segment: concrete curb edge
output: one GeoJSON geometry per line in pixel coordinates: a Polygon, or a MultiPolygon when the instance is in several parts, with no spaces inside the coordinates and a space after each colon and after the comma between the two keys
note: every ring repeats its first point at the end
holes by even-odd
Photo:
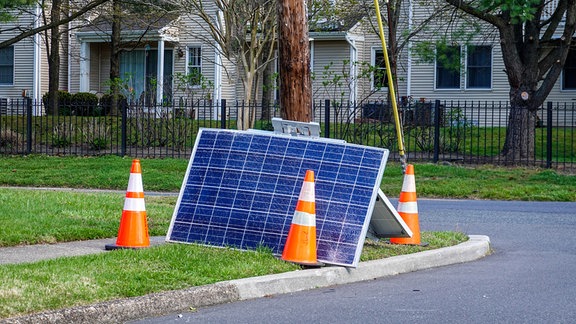
{"type": "Polygon", "coordinates": [[[116,300],[94,304],[38,313],[0,320],[1,323],[117,323],[173,313],[189,311],[194,308],[262,297],[278,294],[289,293],[380,278],[415,271],[476,260],[490,254],[490,241],[488,236],[480,235],[470,235],[469,240],[458,245],[439,249],[360,263],[357,268],[329,267],[296,271],[285,273],[227,281],[209,285],[146,295],[138,297],[116,300]]]}

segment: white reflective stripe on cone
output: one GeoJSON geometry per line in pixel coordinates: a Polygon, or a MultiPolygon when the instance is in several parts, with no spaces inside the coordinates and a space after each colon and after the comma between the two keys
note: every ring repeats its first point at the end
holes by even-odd
{"type": "Polygon", "coordinates": [[[305,213],[307,212],[296,211],[294,214],[292,221],[292,224],[295,224],[303,226],[316,226],[315,218],[314,214],[305,213]]]}
{"type": "Polygon", "coordinates": [[[125,198],[124,210],[133,211],[145,211],[145,202],[143,198],[125,198]]]}
{"type": "Polygon", "coordinates": [[[305,181],[302,186],[300,193],[299,200],[310,202],[315,202],[315,192],[314,183],[305,181]]]}
{"type": "Polygon", "coordinates": [[[417,202],[399,202],[398,205],[397,211],[399,212],[412,213],[418,213],[418,211],[417,202]]]}
{"type": "Polygon", "coordinates": [[[142,192],[143,188],[142,177],[140,173],[131,173],[129,179],[128,187],[127,191],[130,192],[142,192]]]}
{"type": "Polygon", "coordinates": [[[414,175],[405,175],[405,177],[401,191],[406,192],[416,192],[415,182],[414,175]]]}

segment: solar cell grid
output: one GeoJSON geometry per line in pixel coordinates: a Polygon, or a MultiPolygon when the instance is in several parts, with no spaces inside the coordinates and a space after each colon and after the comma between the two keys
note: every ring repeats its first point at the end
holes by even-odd
{"type": "Polygon", "coordinates": [[[272,249],[273,253],[281,253],[291,222],[306,169],[315,170],[318,260],[322,262],[356,267],[359,258],[378,187],[388,154],[387,150],[336,142],[329,140],[226,130],[201,129],[195,145],[167,237],[167,241],[205,244],[251,249],[264,245],[272,249]]]}

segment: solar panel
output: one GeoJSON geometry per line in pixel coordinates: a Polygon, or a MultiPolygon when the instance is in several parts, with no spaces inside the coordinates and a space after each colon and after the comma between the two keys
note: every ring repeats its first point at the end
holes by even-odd
{"type": "Polygon", "coordinates": [[[306,170],[311,168],[315,173],[317,248],[318,261],[325,263],[357,267],[389,151],[385,149],[361,146],[328,139],[290,136],[272,133],[209,129],[201,129],[198,134],[166,239],[171,242],[195,243],[244,249],[254,249],[264,245],[277,254],[282,253],[306,170]]]}

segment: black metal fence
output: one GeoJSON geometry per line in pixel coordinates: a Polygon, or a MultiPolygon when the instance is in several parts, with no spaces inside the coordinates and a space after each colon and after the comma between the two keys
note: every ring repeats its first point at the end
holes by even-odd
{"type": "MultiPolygon", "coordinates": [[[[181,100],[171,105],[150,107],[137,104],[120,104],[116,112],[97,106],[68,105],[64,113],[46,114],[41,103],[26,98],[17,100],[0,100],[0,154],[7,155],[39,154],[58,155],[115,155],[135,157],[171,158],[188,158],[191,153],[197,133],[200,127],[237,129],[238,116],[247,118],[250,128],[272,130],[271,118],[281,116],[277,105],[246,104],[242,102],[181,100]]],[[[576,168],[576,102],[560,103],[548,102],[537,114],[534,156],[517,161],[504,160],[501,154],[505,139],[509,110],[508,102],[433,101],[402,104],[399,110],[403,126],[406,154],[409,161],[445,161],[478,164],[500,164],[504,163],[570,170],[576,168]]],[[[321,136],[340,139],[353,143],[387,148],[391,150],[390,160],[399,158],[394,116],[386,102],[367,102],[361,104],[341,103],[328,100],[314,102],[314,115],[321,128],[321,136]]]]}

